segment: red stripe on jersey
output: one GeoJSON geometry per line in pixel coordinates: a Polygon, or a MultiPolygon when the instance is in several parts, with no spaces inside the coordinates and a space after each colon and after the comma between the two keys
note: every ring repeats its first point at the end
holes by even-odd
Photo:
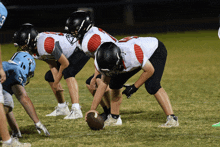
{"type": "Polygon", "coordinates": [[[44,44],[44,48],[47,53],[51,54],[52,53],[55,46],[55,43],[53,38],[51,37],[47,37],[45,40],[44,44]]]}
{"type": "Polygon", "coordinates": [[[90,38],[90,39],[88,43],[87,47],[90,52],[93,52],[97,50],[97,49],[101,44],[101,37],[99,35],[95,34],[90,38]]]}
{"type": "Polygon", "coordinates": [[[134,46],[135,54],[137,58],[137,60],[140,61],[138,62],[142,64],[143,62],[143,52],[141,48],[141,47],[136,44],[134,46]]]}

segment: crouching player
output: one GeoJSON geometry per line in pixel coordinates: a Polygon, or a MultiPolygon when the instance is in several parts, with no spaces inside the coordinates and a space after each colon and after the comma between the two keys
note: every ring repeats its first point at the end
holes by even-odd
{"type": "Polygon", "coordinates": [[[34,106],[32,102],[28,96],[24,86],[28,84],[30,79],[34,76],[34,72],[36,65],[34,58],[29,54],[26,52],[16,52],[8,62],[4,61],[2,64],[4,70],[6,74],[6,81],[2,84],[3,86],[4,106],[9,125],[12,130],[12,133],[13,137],[22,137],[18,126],[15,119],[12,111],[14,107],[14,104],[12,96],[14,94],[18,100],[22,105],[29,116],[32,119],[39,134],[40,134],[42,129],[46,136],[50,135],[48,131],[45,126],[41,123],[36,113],[34,106]]]}
{"type": "Polygon", "coordinates": [[[164,111],[167,116],[167,122],[159,126],[168,128],[171,127],[178,127],[179,125],[177,117],[174,115],[170,101],[168,96],[164,89],[162,88],[160,83],[164,69],[167,55],[167,51],[163,43],[156,38],[152,37],[126,37],[117,43],[107,42],[102,44],[99,48],[95,56],[95,64],[96,68],[103,76],[103,83],[99,85],[94,98],[90,111],[95,111],[108,85],[112,90],[111,110],[111,114],[105,122],[105,126],[112,126],[117,125],[117,120],[119,116],[120,105],[122,100],[122,94],[125,94],[128,98],[134,93],[138,90],[138,88],[144,84],[146,89],[148,93],[154,95],[160,105],[164,111]],[[142,69],[144,71],[134,84],[130,86],[126,86],[126,89],[121,93],[120,89],[121,89],[128,79],[142,69]]]}

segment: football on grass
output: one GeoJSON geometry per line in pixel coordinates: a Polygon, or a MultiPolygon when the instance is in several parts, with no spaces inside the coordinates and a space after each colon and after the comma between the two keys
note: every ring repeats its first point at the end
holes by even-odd
{"type": "Polygon", "coordinates": [[[102,117],[98,114],[94,112],[89,112],[87,115],[87,123],[89,127],[93,130],[98,130],[103,129],[104,125],[104,121],[102,117]]]}

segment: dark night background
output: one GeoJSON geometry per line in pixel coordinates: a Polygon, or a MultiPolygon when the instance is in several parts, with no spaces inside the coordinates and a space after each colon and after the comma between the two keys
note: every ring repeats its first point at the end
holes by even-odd
{"type": "Polygon", "coordinates": [[[167,32],[174,31],[205,30],[213,29],[217,30],[219,26],[219,22],[220,0],[112,0],[108,1],[104,0],[98,0],[94,1],[86,0],[75,1],[65,0],[32,0],[28,1],[20,0],[1,0],[8,10],[8,16],[4,25],[1,31],[0,42],[9,42],[14,31],[18,29],[21,24],[28,22],[33,24],[38,31],[64,31],[65,21],[71,13],[79,8],[93,8],[93,13],[95,25],[103,29],[113,35],[128,34],[136,35],[146,33],[167,32]],[[125,21],[128,9],[132,12],[133,20],[130,24],[125,21]]]}

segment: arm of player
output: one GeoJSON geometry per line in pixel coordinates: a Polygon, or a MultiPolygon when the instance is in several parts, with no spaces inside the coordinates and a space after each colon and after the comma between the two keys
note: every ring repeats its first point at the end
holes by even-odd
{"type": "Polygon", "coordinates": [[[95,67],[95,72],[93,77],[90,82],[90,87],[92,90],[96,90],[96,77],[100,74],[96,68],[95,67]]]}
{"type": "MultiPolygon", "coordinates": [[[[52,73],[54,80],[55,78],[58,73],[57,64],[55,60],[44,60],[49,66],[50,69],[52,73]]],[[[64,89],[63,90],[60,83],[58,84],[59,88],[59,91],[63,91],[64,89]]]]}
{"type": "Polygon", "coordinates": [[[94,96],[93,102],[92,103],[91,110],[96,110],[98,105],[99,105],[100,102],[106,90],[109,83],[110,83],[110,79],[112,78],[102,75],[103,82],[100,83],[94,96]]]}
{"type": "Polygon", "coordinates": [[[150,78],[153,74],[154,72],[154,68],[150,61],[148,59],[147,61],[143,67],[142,68],[144,72],[140,75],[139,79],[132,85],[128,86],[124,86],[127,88],[121,93],[124,94],[128,97],[126,98],[130,98],[131,95],[137,91],[139,87],[140,87],[144,84],[146,80],[150,78]]]}
{"type": "Polygon", "coordinates": [[[86,117],[89,112],[94,112],[94,111],[98,113],[99,112],[95,111],[97,108],[99,104],[100,103],[103,96],[107,88],[111,78],[106,76],[102,75],[103,82],[100,83],[98,87],[94,96],[94,97],[91,108],[90,109],[90,110],[86,113],[85,118],[86,121],[86,117]]]}
{"type": "MultiPolygon", "coordinates": [[[[39,122],[40,122],[40,121],[35,110],[34,106],[32,102],[28,96],[25,89],[22,85],[17,84],[12,86],[12,90],[18,100],[22,105],[29,116],[33,121],[35,124],[39,122]]],[[[44,126],[44,129],[42,129],[44,132],[46,136],[50,135],[46,128],[44,126]]]]}
{"type": "Polygon", "coordinates": [[[62,77],[62,74],[63,70],[69,66],[69,62],[68,59],[63,55],[65,54],[61,54],[60,58],[58,60],[59,63],[61,64],[58,72],[54,77],[54,82],[53,86],[56,91],[62,91],[64,90],[60,89],[59,83],[62,77]]]}

